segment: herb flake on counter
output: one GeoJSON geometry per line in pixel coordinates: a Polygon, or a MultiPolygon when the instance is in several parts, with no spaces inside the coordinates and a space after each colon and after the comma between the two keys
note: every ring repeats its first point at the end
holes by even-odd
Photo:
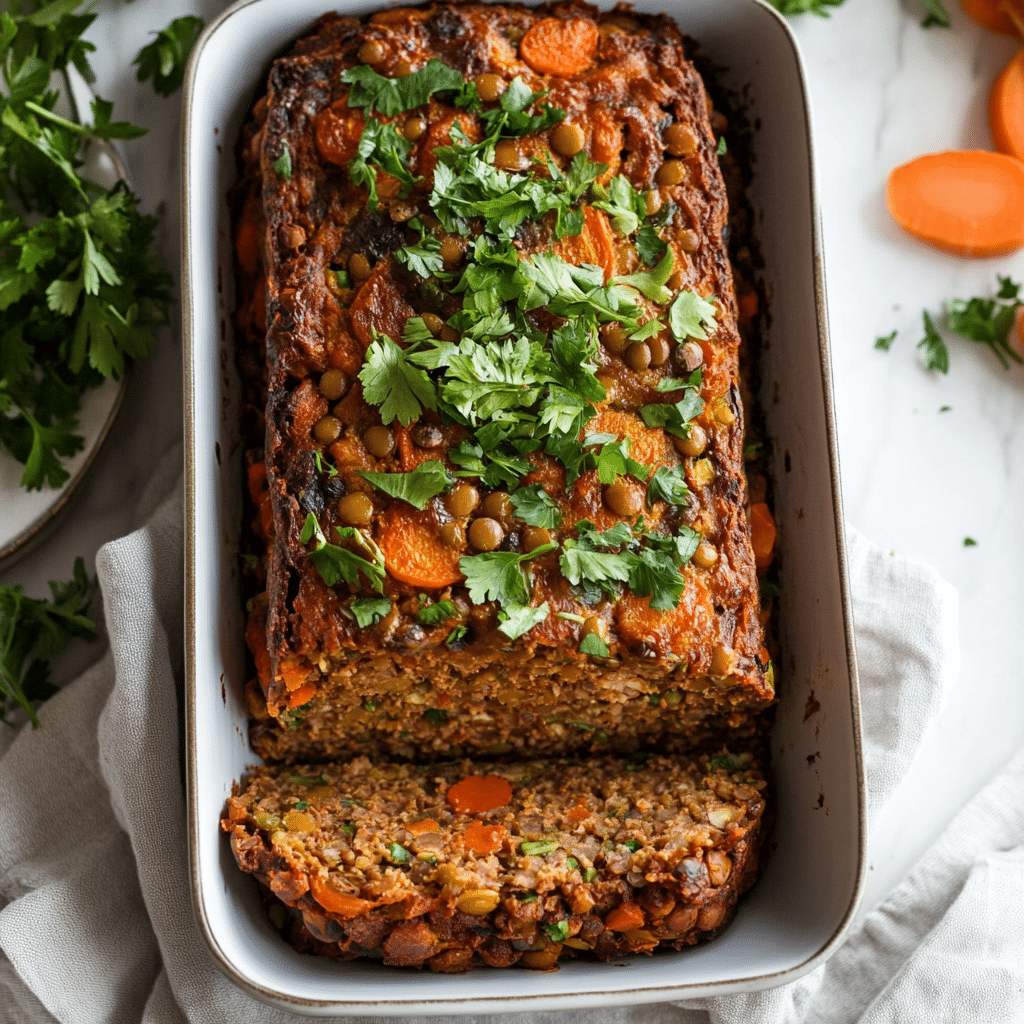
{"type": "Polygon", "coordinates": [[[136,79],[140,82],[152,80],[154,91],[163,96],[168,97],[181,86],[190,52],[204,27],[203,19],[192,16],[183,16],[173,20],[164,28],[155,33],[157,38],[139,50],[133,62],[137,68],[136,79]]]}
{"type": "Polygon", "coordinates": [[[924,28],[929,28],[935,26],[942,27],[947,29],[952,27],[949,13],[941,0],[924,0],[925,14],[920,24],[924,28]]]}
{"type": "Polygon", "coordinates": [[[969,536],[966,536],[963,541],[963,547],[967,548],[970,547],[974,547],[978,545],[978,542],[973,538],[969,536]]]}
{"type": "Polygon", "coordinates": [[[874,344],[875,349],[887,352],[891,350],[893,344],[899,332],[894,329],[889,335],[876,337],[874,344]]]}
{"type": "Polygon", "coordinates": [[[356,471],[357,475],[368,481],[377,489],[422,511],[430,499],[442,492],[451,484],[452,480],[443,462],[436,460],[425,460],[409,472],[395,473],[385,473],[365,471],[356,471]]]}
{"type": "Polygon", "coordinates": [[[49,661],[75,638],[91,641],[96,639],[96,625],[86,614],[96,588],[96,581],[87,576],[82,558],[76,558],[72,579],[66,583],[50,582],[51,599],[34,599],[25,596],[20,586],[0,586],[0,720],[10,727],[15,724],[8,716],[20,707],[26,712],[34,728],[40,727],[34,704],[55,694],[58,688],[49,680],[49,661]]]}
{"type": "Polygon", "coordinates": [[[925,334],[917,346],[921,353],[921,357],[926,368],[936,370],[945,374],[949,369],[949,353],[948,348],[936,328],[933,320],[928,311],[923,311],[922,316],[925,334]]]}

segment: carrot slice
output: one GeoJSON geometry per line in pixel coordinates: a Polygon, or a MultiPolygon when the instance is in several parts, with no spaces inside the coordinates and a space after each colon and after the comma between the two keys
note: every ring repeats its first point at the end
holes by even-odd
{"type": "Polygon", "coordinates": [[[580,234],[566,236],[556,242],[553,248],[554,253],[569,263],[577,266],[585,264],[603,267],[606,284],[616,271],[615,238],[608,219],[604,213],[586,205],[583,210],[584,224],[580,234]]]}
{"type": "Polygon", "coordinates": [[[446,799],[456,812],[471,814],[482,813],[508,805],[512,795],[512,787],[506,779],[496,775],[490,774],[481,776],[467,776],[449,788],[446,799]]]}
{"type": "Polygon", "coordinates": [[[387,335],[397,342],[400,338],[405,323],[415,312],[404,299],[403,293],[394,276],[391,256],[377,263],[355,297],[349,311],[353,332],[367,348],[371,343],[373,330],[387,335]]]}
{"type": "Polygon", "coordinates": [[[474,821],[469,824],[464,834],[464,843],[465,847],[476,854],[485,855],[497,852],[500,848],[506,829],[500,825],[487,825],[478,821],[474,821]]]}
{"type": "Polygon", "coordinates": [[[420,821],[408,823],[403,826],[407,831],[416,836],[431,832],[440,832],[440,827],[436,821],[428,818],[420,821]]]}
{"type": "Polygon", "coordinates": [[[1024,160],[1024,49],[1021,49],[1008,63],[993,84],[989,98],[989,116],[991,132],[996,149],[1003,153],[1024,160]]]}
{"type": "Polygon", "coordinates": [[[439,537],[436,521],[429,507],[421,511],[408,507],[391,506],[382,513],[377,530],[376,541],[384,554],[387,571],[393,578],[417,587],[436,589],[450,585],[463,578],[459,568],[459,551],[445,545],[439,537]]]}
{"type": "Polygon", "coordinates": [[[297,689],[289,694],[288,703],[288,708],[296,708],[308,703],[317,692],[317,686],[315,682],[310,682],[302,685],[297,689]]]}
{"type": "Polygon", "coordinates": [[[313,897],[325,909],[344,918],[351,918],[366,914],[373,906],[372,902],[349,894],[338,892],[330,883],[318,875],[311,877],[310,886],[313,897]]]}
{"type": "Polygon", "coordinates": [[[356,155],[365,123],[365,119],[361,111],[350,108],[346,98],[337,101],[317,116],[315,123],[315,134],[317,147],[321,155],[326,161],[345,168],[356,155]]]}
{"type": "Polygon", "coordinates": [[[1011,18],[1004,9],[1005,0],[961,0],[961,5],[966,14],[978,24],[988,29],[1008,35],[1016,35],[1017,31],[1011,18]]]}
{"type": "Polygon", "coordinates": [[[758,568],[764,568],[770,565],[773,559],[777,532],[775,522],[767,503],[754,503],[750,508],[750,524],[752,545],[755,557],[755,563],[758,568]]]}
{"type": "Polygon", "coordinates": [[[285,662],[279,665],[279,672],[284,681],[286,688],[290,693],[297,690],[305,684],[309,673],[309,667],[303,663],[291,662],[285,662]]]}
{"type": "Polygon", "coordinates": [[[575,18],[566,19],[549,17],[536,22],[526,33],[520,43],[520,55],[536,73],[567,77],[581,73],[590,67],[597,50],[599,38],[597,26],[589,19],[575,18]]]}
{"type": "Polygon", "coordinates": [[[605,919],[605,927],[611,931],[632,931],[642,928],[645,922],[644,911],[634,903],[624,903],[618,907],[612,910],[605,919]]]}
{"type": "Polygon", "coordinates": [[[891,214],[904,230],[940,250],[964,257],[989,257],[1009,254],[1024,246],[1024,162],[1006,154],[972,150],[968,151],[950,151],[922,156],[891,171],[887,187],[887,205],[891,214]]]}

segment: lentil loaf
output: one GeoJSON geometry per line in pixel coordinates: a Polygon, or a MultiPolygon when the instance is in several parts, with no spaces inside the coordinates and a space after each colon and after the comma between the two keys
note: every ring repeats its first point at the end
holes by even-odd
{"type": "Polygon", "coordinates": [[[330,16],[271,69],[268,88],[243,136],[239,215],[240,322],[255,346],[267,326],[266,446],[249,471],[265,542],[266,595],[252,602],[249,637],[260,684],[249,694],[262,754],[290,758],[306,747],[318,757],[439,755],[453,748],[467,754],[690,747],[738,725],[750,729],[773,697],[772,673],[758,618],[757,575],[747,519],[735,297],[723,235],[727,205],[703,86],[670,19],[601,14],[582,3],[540,7],[465,4],[396,9],[362,22],[330,16]],[[526,43],[553,22],[590,41],[572,74],[526,43]],[[566,714],[585,727],[563,729],[566,714]]]}
{"type": "Polygon", "coordinates": [[[749,755],[695,759],[654,756],[632,763],[615,757],[497,764],[466,762],[437,765],[375,764],[365,757],[345,764],[265,767],[254,770],[229,800],[222,824],[241,870],[254,874],[271,896],[271,916],[300,949],[342,958],[376,957],[388,964],[457,973],[476,965],[553,968],[561,957],[594,957],[607,960],[627,952],[650,952],[660,946],[679,948],[715,937],[732,917],[738,897],[756,877],[765,782],[749,755]]]}
{"type": "Polygon", "coordinates": [[[532,7],[464,3],[394,9],[361,21],[328,14],[274,66],[241,136],[235,205],[236,336],[244,382],[251,517],[247,641],[256,671],[246,690],[252,748],[271,764],[252,770],[228,802],[222,822],[239,866],[259,879],[271,918],[298,950],[455,972],[477,965],[554,968],[560,956],[597,956],[691,945],[717,935],[756,876],[766,787],[758,762],[774,688],[757,585],[772,546],[751,544],[737,306],[725,239],[728,207],[705,88],[672,21],[569,2],[532,7]]]}

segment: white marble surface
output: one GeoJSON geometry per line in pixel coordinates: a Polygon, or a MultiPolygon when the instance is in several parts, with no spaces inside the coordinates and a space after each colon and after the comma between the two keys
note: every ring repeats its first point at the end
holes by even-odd
{"type": "MultiPolygon", "coordinates": [[[[792,20],[804,54],[814,113],[819,192],[823,216],[843,490],[848,521],[881,545],[934,564],[959,590],[963,674],[906,781],[880,821],[865,903],[868,907],[905,873],[954,813],[1024,741],[1024,690],[1013,650],[1024,608],[1024,533],[1020,512],[1024,499],[1024,368],[1003,372],[990,353],[966,342],[951,342],[952,364],[948,378],[923,370],[916,357],[922,307],[937,312],[946,298],[990,292],[998,271],[1024,280],[1024,254],[995,261],[964,261],[929,251],[901,234],[884,212],[884,180],[890,168],[925,151],[990,145],[984,107],[990,82],[1013,52],[1013,42],[975,27],[950,0],[954,31],[920,29],[919,0],[850,0],[827,21],[805,16],[792,20]],[[891,353],[875,352],[873,339],[896,328],[901,332],[891,353]],[[961,546],[967,534],[979,541],[974,549],[961,546]]],[[[91,562],[98,546],[132,526],[143,483],[157,459],[176,443],[181,433],[180,352],[176,308],[174,328],[161,333],[157,351],[135,369],[124,410],[95,470],[60,526],[46,543],[0,575],[0,583],[23,582],[30,593],[43,595],[47,578],[67,578],[76,554],[91,562]]],[[[221,6],[208,0],[104,2],[90,35],[97,44],[98,93],[115,100],[117,114],[150,127],[150,135],[126,146],[131,169],[146,208],[168,204],[159,242],[167,264],[178,277],[179,96],[164,100],[135,82],[130,60],[149,33],[183,12],[212,16],[221,6]]],[[[96,649],[82,646],[68,652],[55,669],[64,681],[95,657],[96,649]]]]}

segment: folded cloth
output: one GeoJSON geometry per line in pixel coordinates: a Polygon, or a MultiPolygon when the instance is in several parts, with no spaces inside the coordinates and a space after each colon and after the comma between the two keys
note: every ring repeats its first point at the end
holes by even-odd
{"type": "MultiPolygon", "coordinates": [[[[286,1024],[296,1017],[252,1000],[216,970],[192,917],[185,839],[184,799],[179,757],[182,681],[182,494],[180,482],[144,528],[101,549],[97,561],[111,646],[103,660],[41,707],[42,730],[21,732],[0,760],[0,950],[0,1020],[13,1022],[189,1024],[286,1024]]],[[[954,1019],[953,1004],[972,1007],[974,1020],[998,1021],[1022,987],[1024,896],[1024,754],[962,814],[916,870],[827,963],[805,979],[771,992],[686,1004],[488,1017],[493,1024],[603,1022],[862,1021],[954,1019]]],[[[929,568],[883,553],[855,533],[850,539],[852,592],[865,705],[866,754],[874,807],[879,807],[905,770],[957,670],[955,592],[929,568]]]]}

